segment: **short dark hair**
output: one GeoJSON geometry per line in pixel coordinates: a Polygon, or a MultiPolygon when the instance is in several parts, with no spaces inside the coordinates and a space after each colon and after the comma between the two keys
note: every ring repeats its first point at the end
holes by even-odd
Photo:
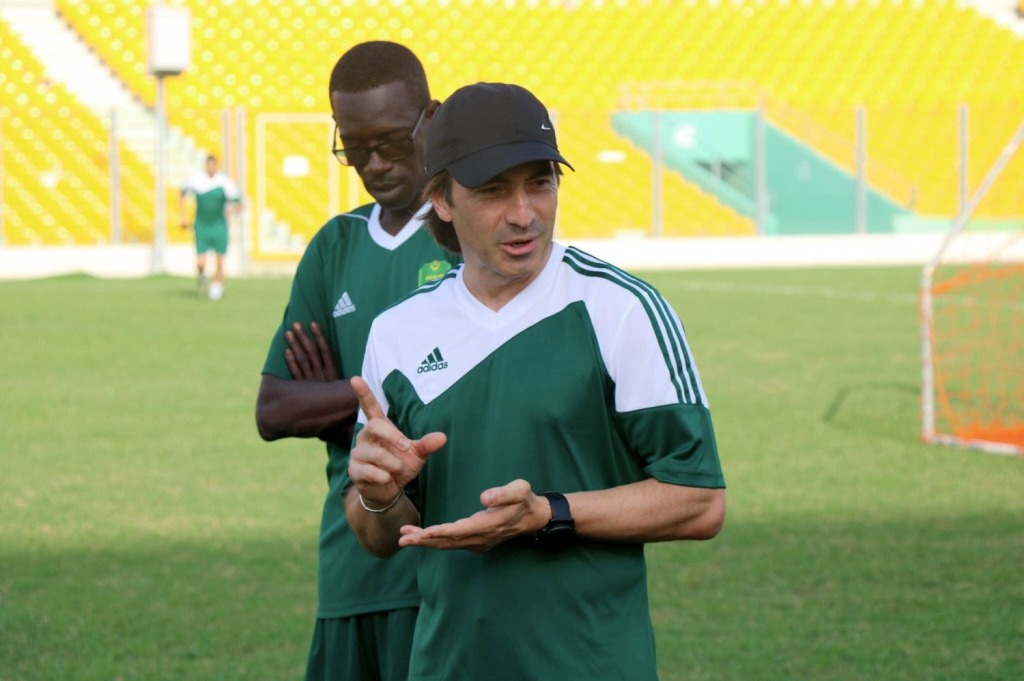
{"type": "Polygon", "coordinates": [[[395,82],[403,82],[414,100],[429,101],[430,95],[425,71],[419,58],[407,47],[390,41],[367,41],[353,46],[339,58],[332,71],[329,84],[329,95],[334,92],[362,92],[395,82]]]}
{"type": "MultiPolygon", "coordinates": [[[[439,245],[452,253],[461,254],[462,250],[453,223],[441,219],[432,204],[424,217],[424,226],[439,245]]],[[[447,204],[451,205],[453,198],[453,179],[447,170],[442,170],[429,179],[422,193],[428,200],[432,200],[434,195],[440,193],[447,204]]]]}

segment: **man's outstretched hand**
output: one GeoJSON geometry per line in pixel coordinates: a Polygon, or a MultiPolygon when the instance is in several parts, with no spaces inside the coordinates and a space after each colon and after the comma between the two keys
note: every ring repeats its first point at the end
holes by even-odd
{"type": "Polygon", "coordinates": [[[465,549],[475,551],[485,551],[516,536],[535,533],[548,522],[551,516],[550,501],[533,493],[530,484],[524,480],[516,480],[504,486],[490,489],[481,494],[480,500],[484,509],[457,521],[424,528],[407,525],[401,528],[400,547],[417,546],[440,549],[465,549]]]}

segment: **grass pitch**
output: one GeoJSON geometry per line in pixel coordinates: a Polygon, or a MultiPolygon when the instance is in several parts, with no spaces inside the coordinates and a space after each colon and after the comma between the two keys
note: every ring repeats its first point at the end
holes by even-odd
{"type": "MultiPolygon", "coordinates": [[[[918,440],[918,337],[913,268],[645,273],[681,314],[710,398],[729,489],[729,513],[723,533],[712,542],[649,546],[651,597],[662,679],[1011,679],[1024,667],[1024,460],[921,445],[918,440]]],[[[264,353],[287,298],[289,281],[282,279],[233,280],[219,304],[196,298],[191,281],[173,278],[118,281],[67,277],[0,284],[0,679],[300,679],[314,617],[316,532],[325,488],[323,448],[315,441],[262,442],[255,432],[253,409],[264,353]]]]}

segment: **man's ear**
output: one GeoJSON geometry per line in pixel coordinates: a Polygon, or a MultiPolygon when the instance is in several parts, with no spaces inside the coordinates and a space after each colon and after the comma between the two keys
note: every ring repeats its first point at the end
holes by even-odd
{"type": "Polygon", "coordinates": [[[440,100],[434,99],[427,104],[426,109],[424,116],[427,121],[431,120],[441,104],[440,100]]]}
{"type": "Polygon", "coordinates": [[[440,219],[446,222],[452,222],[452,217],[447,203],[445,200],[443,191],[436,191],[431,197],[431,201],[435,212],[440,219]]]}

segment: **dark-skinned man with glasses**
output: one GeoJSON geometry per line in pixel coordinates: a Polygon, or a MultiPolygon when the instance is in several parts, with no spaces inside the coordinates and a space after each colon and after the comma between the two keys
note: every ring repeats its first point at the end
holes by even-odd
{"type": "Polygon", "coordinates": [[[388,41],[373,41],[355,45],[338,60],[330,78],[329,93],[335,128],[332,152],[343,165],[354,168],[374,202],[330,219],[312,239],[299,264],[283,319],[271,342],[257,398],[256,419],[260,435],[267,441],[288,437],[318,438],[326,442],[328,491],[321,516],[316,624],[307,664],[306,680],[404,681],[419,598],[413,561],[384,561],[364,551],[346,523],[341,489],[358,402],[347,378],[360,372],[369,326],[377,314],[419,286],[440,278],[462,259],[440,247],[421,224],[429,205],[421,194],[425,184],[425,137],[438,102],[431,98],[423,65],[408,48],[388,41]]]}

